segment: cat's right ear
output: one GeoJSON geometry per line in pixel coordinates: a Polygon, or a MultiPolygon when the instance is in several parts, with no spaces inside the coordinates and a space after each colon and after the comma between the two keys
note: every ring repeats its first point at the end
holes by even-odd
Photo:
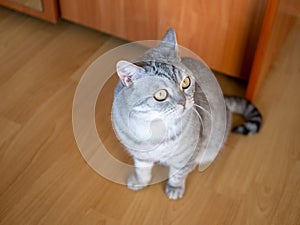
{"type": "Polygon", "coordinates": [[[143,68],[137,66],[127,61],[122,60],[118,62],[116,67],[117,69],[117,73],[120,79],[124,85],[128,87],[132,85],[133,81],[133,79],[136,79],[140,75],[143,70],[143,68]]]}

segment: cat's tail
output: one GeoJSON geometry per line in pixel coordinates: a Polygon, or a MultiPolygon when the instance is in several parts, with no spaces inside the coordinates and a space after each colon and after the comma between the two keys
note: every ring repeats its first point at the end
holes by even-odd
{"type": "Polygon", "coordinates": [[[260,112],[251,102],[246,99],[242,97],[232,96],[224,96],[225,98],[225,102],[227,107],[231,112],[236,113],[242,115],[245,119],[246,121],[242,124],[233,128],[232,132],[241,134],[246,135],[257,133],[259,131],[262,124],[262,116],[260,112]]]}

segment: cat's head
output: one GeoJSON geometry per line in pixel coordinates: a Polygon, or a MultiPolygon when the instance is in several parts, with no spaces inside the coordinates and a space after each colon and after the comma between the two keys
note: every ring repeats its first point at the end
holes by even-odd
{"type": "Polygon", "coordinates": [[[133,63],[126,61],[119,61],[117,64],[117,73],[125,89],[123,93],[131,106],[131,113],[135,113],[145,117],[145,119],[153,120],[158,118],[161,119],[179,117],[191,109],[194,103],[195,79],[191,71],[187,69],[184,65],[180,63],[180,59],[177,45],[175,33],[171,28],[166,34],[159,46],[146,52],[141,61],[133,64],[133,63]]]}

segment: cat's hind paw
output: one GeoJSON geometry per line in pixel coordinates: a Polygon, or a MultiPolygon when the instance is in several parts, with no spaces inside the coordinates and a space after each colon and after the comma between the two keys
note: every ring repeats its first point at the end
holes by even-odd
{"type": "Polygon", "coordinates": [[[183,186],[173,186],[168,183],[165,188],[165,192],[169,199],[171,199],[175,200],[179,199],[183,197],[185,191],[185,187],[183,186]]]}

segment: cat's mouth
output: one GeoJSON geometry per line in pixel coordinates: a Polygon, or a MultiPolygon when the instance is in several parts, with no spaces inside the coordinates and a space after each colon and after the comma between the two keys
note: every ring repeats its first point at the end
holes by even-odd
{"type": "Polygon", "coordinates": [[[176,118],[179,118],[185,115],[193,106],[194,105],[194,101],[188,100],[183,103],[185,104],[178,104],[176,107],[176,108],[173,113],[174,113],[176,118]]]}

